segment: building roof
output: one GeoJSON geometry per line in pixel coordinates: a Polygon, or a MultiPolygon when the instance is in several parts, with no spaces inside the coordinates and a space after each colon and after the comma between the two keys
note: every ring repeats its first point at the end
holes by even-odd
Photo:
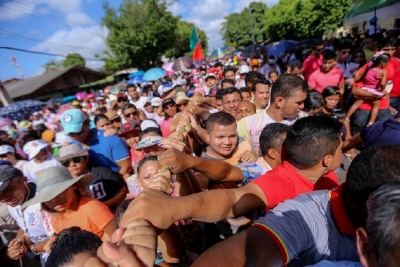
{"type": "Polygon", "coordinates": [[[85,67],[77,66],[70,66],[65,68],[60,69],[56,69],[43,74],[26,79],[20,81],[15,83],[6,84],[5,87],[9,94],[11,98],[16,98],[33,93],[42,87],[56,79],[71,70],[76,69],[85,72],[90,72],[94,74],[103,74],[85,67]]]}

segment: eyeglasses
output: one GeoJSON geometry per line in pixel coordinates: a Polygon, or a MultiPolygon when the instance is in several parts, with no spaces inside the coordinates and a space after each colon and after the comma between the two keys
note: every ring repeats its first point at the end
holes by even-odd
{"type": "Polygon", "coordinates": [[[121,121],[121,119],[122,118],[118,117],[112,120],[110,120],[110,123],[120,123],[121,121]]]}
{"type": "Polygon", "coordinates": [[[188,106],[188,102],[184,101],[186,102],[184,102],[177,104],[177,107],[184,107],[188,106]]]}
{"type": "Polygon", "coordinates": [[[116,100],[119,102],[126,102],[127,100],[127,98],[121,97],[116,100]]]}
{"type": "Polygon", "coordinates": [[[133,112],[125,114],[124,115],[125,117],[136,116],[138,115],[138,112],[137,111],[133,111],[133,112]]]}
{"type": "Polygon", "coordinates": [[[82,158],[83,157],[76,157],[63,161],[61,161],[61,164],[66,167],[69,167],[71,162],[71,161],[76,164],[80,163],[82,158]]]}
{"type": "Polygon", "coordinates": [[[167,110],[175,106],[175,104],[171,104],[163,106],[163,109],[166,110],[167,110]]]}

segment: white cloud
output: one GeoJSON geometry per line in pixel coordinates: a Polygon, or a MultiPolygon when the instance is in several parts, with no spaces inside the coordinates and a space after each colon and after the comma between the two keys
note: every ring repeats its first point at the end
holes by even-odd
{"type": "MultiPolygon", "coordinates": [[[[54,53],[66,55],[70,53],[78,53],[87,58],[94,58],[96,54],[101,54],[106,48],[105,40],[108,33],[108,29],[97,26],[81,27],[75,27],[70,30],[64,30],[58,31],[32,49],[32,50],[45,51],[50,53],[54,53]]],[[[90,68],[97,69],[103,66],[103,62],[99,61],[92,61],[86,60],[86,66],[90,68]]]]}
{"type": "Polygon", "coordinates": [[[87,25],[94,24],[94,22],[87,14],[80,12],[74,12],[76,13],[71,13],[67,15],[67,20],[70,25],[77,26],[83,26],[87,25]]]}
{"type": "Polygon", "coordinates": [[[31,3],[27,3],[22,1],[17,0],[19,1],[13,1],[7,2],[0,6],[0,20],[11,20],[19,18],[25,15],[30,14],[34,11],[35,7],[35,4],[31,3]]]}

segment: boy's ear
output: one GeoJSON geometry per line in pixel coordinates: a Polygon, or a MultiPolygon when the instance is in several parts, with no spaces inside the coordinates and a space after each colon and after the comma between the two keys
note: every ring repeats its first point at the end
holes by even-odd
{"type": "Polygon", "coordinates": [[[333,161],[334,156],[332,155],[328,155],[330,154],[326,155],[322,158],[322,163],[323,167],[328,168],[329,168],[333,161]]]}
{"type": "Polygon", "coordinates": [[[274,148],[269,148],[267,151],[267,153],[268,157],[272,159],[277,159],[275,158],[280,157],[279,152],[274,148]]]}
{"type": "Polygon", "coordinates": [[[368,235],[365,229],[361,227],[356,230],[356,241],[357,249],[360,261],[363,266],[367,267],[371,266],[369,262],[374,261],[374,256],[373,250],[368,240],[368,235]]]}

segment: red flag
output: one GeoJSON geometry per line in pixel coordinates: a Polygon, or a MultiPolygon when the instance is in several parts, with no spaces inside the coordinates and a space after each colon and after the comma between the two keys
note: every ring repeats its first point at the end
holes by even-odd
{"type": "Polygon", "coordinates": [[[204,55],[202,49],[201,43],[199,42],[198,42],[193,52],[193,61],[198,61],[204,59],[204,55]]]}

